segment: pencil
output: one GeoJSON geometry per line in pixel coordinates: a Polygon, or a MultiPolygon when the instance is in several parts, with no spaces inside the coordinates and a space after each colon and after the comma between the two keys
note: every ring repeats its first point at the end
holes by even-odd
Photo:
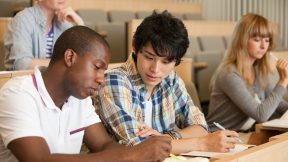
{"type": "Polygon", "coordinates": [[[270,56],[276,61],[278,61],[278,59],[274,54],[270,52],[270,56]]]}

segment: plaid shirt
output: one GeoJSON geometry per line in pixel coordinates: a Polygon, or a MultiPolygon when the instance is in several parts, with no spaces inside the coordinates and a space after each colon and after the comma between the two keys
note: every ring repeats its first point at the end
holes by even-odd
{"type": "MultiPolygon", "coordinates": [[[[98,100],[96,110],[108,132],[114,136],[119,141],[129,146],[137,144],[146,139],[135,135],[140,129],[140,124],[144,123],[145,115],[145,95],[147,91],[145,85],[138,72],[132,55],[131,54],[126,63],[120,67],[110,70],[105,74],[106,86],[100,89],[98,96],[98,100]]],[[[199,125],[207,129],[207,124],[203,114],[193,103],[187,91],[183,82],[177,74],[173,71],[155,87],[151,97],[152,103],[152,128],[163,134],[174,129],[176,124],[181,129],[193,125],[199,125]]]]}

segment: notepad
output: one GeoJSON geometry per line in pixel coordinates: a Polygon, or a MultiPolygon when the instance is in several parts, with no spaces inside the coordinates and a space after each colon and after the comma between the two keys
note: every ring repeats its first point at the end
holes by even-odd
{"type": "Polygon", "coordinates": [[[184,162],[209,162],[209,159],[207,158],[200,157],[188,158],[181,156],[176,156],[179,157],[179,160],[172,157],[167,158],[162,162],[181,162],[179,161],[184,162]]]}
{"type": "Polygon", "coordinates": [[[282,118],[272,120],[262,123],[264,127],[265,126],[271,127],[284,128],[288,128],[288,111],[287,111],[280,117],[282,118]]]}
{"type": "Polygon", "coordinates": [[[217,155],[229,155],[237,153],[242,151],[248,149],[248,147],[240,144],[236,144],[234,149],[232,149],[228,152],[227,153],[215,152],[198,151],[193,151],[185,153],[180,154],[183,156],[203,157],[215,157],[217,155]]]}

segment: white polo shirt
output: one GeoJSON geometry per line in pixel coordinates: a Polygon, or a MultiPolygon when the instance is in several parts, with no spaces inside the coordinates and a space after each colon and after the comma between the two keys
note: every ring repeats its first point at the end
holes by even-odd
{"type": "Polygon", "coordinates": [[[80,100],[71,96],[64,104],[61,110],[56,106],[47,91],[44,84],[41,73],[38,68],[35,68],[34,75],[35,77],[34,84],[32,75],[13,78],[4,85],[0,91],[0,162],[16,162],[18,161],[7,148],[7,145],[13,140],[23,137],[34,136],[43,137],[47,143],[52,154],[55,153],[78,154],[80,151],[84,133],[84,128],[95,123],[100,122],[100,120],[95,111],[90,97],[80,100]]]}

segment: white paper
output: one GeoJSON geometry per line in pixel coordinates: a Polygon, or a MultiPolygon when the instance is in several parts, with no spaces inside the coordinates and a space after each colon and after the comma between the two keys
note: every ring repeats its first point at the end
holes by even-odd
{"type": "Polygon", "coordinates": [[[288,128],[288,120],[279,119],[275,119],[273,120],[272,120],[262,123],[263,126],[273,127],[282,128],[288,128]]]}
{"type": "Polygon", "coordinates": [[[272,120],[262,123],[264,127],[265,126],[271,127],[284,128],[288,128],[288,111],[287,111],[280,117],[282,118],[272,120]]]}
{"type": "Polygon", "coordinates": [[[209,162],[209,159],[200,157],[191,158],[187,158],[182,156],[176,156],[180,159],[176,159],[172,157],[167,158],[162,162],[180,162],[178,161],[185,162],[209,162]]]}
{"type": "Polygon", "coordinates": [[[248,147],[240,144],[236,144],[234,149],[232,149],[228,152],[227,153],[215,152],[211,152],[197,151],[193,151],[186,153],[182,153],[181,155],[185,156],[189,156],[204,157],[213,157],[217,155],[229,155],[237,153],[242,151],[248,149],[248,147]]]}

